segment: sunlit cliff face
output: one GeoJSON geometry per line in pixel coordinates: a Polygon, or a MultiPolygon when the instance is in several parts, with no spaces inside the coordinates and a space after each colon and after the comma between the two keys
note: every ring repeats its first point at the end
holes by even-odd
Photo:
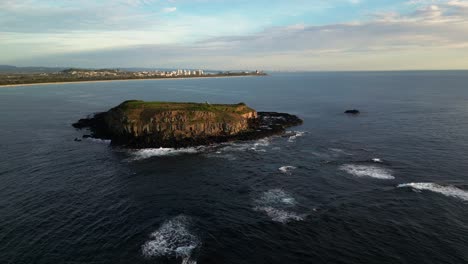
{"type": "Polygon", "coordinates": [[[120,120],[109,119],[109,124],[115,131],[119,131],[124,134],[129,134],[137,137],[152,134],[159,134],[164,138],[187,138],[207,136],[233,135],[248,129],[248,120],[254,116],[257,116],[255,112],[241,115],[235,114],[230,114],[227,118],[217,113],[202,111],[195,111],[191,112],[185,111],[165,111],[152,114],[149,120],[135,119],[131,119],[126,116],[119,117],[120,120]],[[123,118],[125,120],[123,123],[119,121],[123,118]]]}
{"type": "Polygon", "coordinates": [[[214,136],[233,135],[249,129],[249,120],[257,118],[257,112],[244,104],[232,105],[190,104],[167,103],[159,104],[144,103],[140,101],[132,102],[130,101],[108,111],[105,121],[110,130],[118,134],[125,136],[139,137],[143,136],[152,135],[159,137],[163,140],[172,139],[194,138],[199,137],[214,136]]]}

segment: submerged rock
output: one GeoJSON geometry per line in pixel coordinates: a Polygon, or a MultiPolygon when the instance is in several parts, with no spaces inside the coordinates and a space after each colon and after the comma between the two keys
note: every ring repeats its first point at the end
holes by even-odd
{"type": "Polygon", "coordinates": [[[351,114],[355,115],[360,114],[360,111],[356,109],[351,109],[353,110],[347,110],[346,109],[345,114],[351,114]]]}
{"type": "Polygon", "coordinates": [[[125,146],[135,148],[142,148],[169,147],[176,148],[193,146],[237,140],[251,140],[284,133],[286,128],[302,124],[302,120],[296,116],[283,113],[269,112],[257,112],[243,103],[230,105],[226,104],[191,103],[149,102],[132,100],[124,102],[106,112],[98,113],[92,117],[81,119],[72,126],[78,129],[89,128],[93,137],[103,139],[110,139],[113,145],[125,146]]]}

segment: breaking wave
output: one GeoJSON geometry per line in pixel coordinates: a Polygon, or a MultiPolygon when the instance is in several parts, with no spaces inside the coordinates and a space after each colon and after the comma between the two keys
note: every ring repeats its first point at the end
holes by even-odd
{"type": "Polygon", "coordinates": [[[391,171],[377,166],[371,165],[363,165],[345,164],[340,167],[340,170],[342,170],[352,175],[359,177],[370,177],[378,179],[387,179],[385,180],[395,179],[395,178],[392,174],[391,176],[391,171]]]}
{"type": "Polygon", "coordinates": [[[267,152],[267,147],[270,146],[270,138],[266,138],[262,139],[250,142],[235,142],[223,143],[213,146],[216,150],[214,154],[221,154],[225,155],[226,153],[239,152],[251,151],[258,152],[267,152]]]}
{"type": "Polygon", "coordinates": [[[426,190],[445,195],[445,196],[457,198],[466,201],[468,201],[468,191],[463,190],[458,188],[454,186],[444,186],[433,183],[408,183],[404,184],[397,185],[399,186],[397,187],[402,188],[409,187],[415,190],[426,190]]]}
{"type": "Polygon", "coordinates": [[[378,158],[372,158],[371,161],[377,163],[383,163],[382,159],[378,158]]]}
{"type": "Polygon", "coordinates": [[[147,159],[152,157],[167,156],[171,156],[183,154],[193,154],[201,152],[204,149],[200,147],[196,148],[183,148],[179,149],[169,148],[158,148],[142,149],[133,151],[130,153],[134,156],[133,160],[140,160],[147,159]]]}
{"type": "Polygon", "coordinates": [[[95,138],[85,138],[84,140],[97,143],[106,144],[111,144],[111,140],[107,140],[95,138]]]}
{"type": "Polygon", "coordinates": [[[263,148],[261,147],[266,147],[270,145],[270,140],[267,138],[263,139],[261,139],[256,141],[251,148],[251,150],[263,152],[265,152],[267,151],[263,148]]]}
{"type": "Polygon", "coordinates": [[[190,219],[184,215],[180,215],[169,220],[162,224],[161,227],[150,235],[150,240],[145,243],[142,247],[142,254],[146,257],[155,257],[178,258],[182,259],[182,263],[197,263],[191,259],[193,251],[201,245],[201,243],[197,236],[193,235],[189,230],[190,223],[190,219]]]}
{"type": "Polygon", "coordinates": [[[294,134],[290,136],[288,140],[288,142],[295,142],[298,137],[300,137],[304,136],[306,132],[300,131],[291,131],[292,134],[294,134]]]}
{"type": "Polygon", "coordinates": [[[276,208],[270,206],[262,207],[258,206],[260,207],[255,207],[255,210],[264,212],[274,221],[282,223],[287,223],[293,220],[296,221],[303,221],[304,217],[293,212],[291,212],[276,208]]]}
{"type": "Polygon", "coordinates": [[[336,156],[340,155],[344,155],[351,156],[354,154],[349,153],[346,151],[342,149],[336,148],[329,148],[328,150],[332,152],[332,155],[336,156]]]}
{"type": "Polygon", "coordinates": [[[291,174],[292,169],[293,170],[297,168],[293,166],[283,166],[278,169],[283,173],[287,174],[291,174]]]}
{"type": "Polygon", "coordinates": [[[263,193],[259,198],[254,201],[254,210],[264,212],[274,221],[282,223],[287,223],[291,221],[300,221],[304,220],[304,215],[299,214],[291,210],[297,205],[296,200],[290,195],[284,191],[280,189],[273,189],[263,193]]]}
{"type": "Polygon", "coordinates": [[[264,192],[260,198],[256,200],[257,202],[261,204],[276,205],[280,204],[287,205],[295,205],[296,203],[295,199],[284,191],[280,189],[274,189],[264,192]]]}
{"type": "Polygon", "coordinates": [[[266,138],[251,142],[233,143],[232,142],[226,143],[217,144],[206,146],[183,148],[176,149],[174,148],[152,148],[132,150],[131,149],[130,153],[133,157],[129,160],[140,160],[147,159],[152,157],[171,156],[179,155],[184,154],[192,154],[203,153],[207,154],[211,156],[223,156],[228,155],[229,159],[237,159],[228,153],[235,152],[249,151],[260,152],[266,152],[269,145],[270,147],[270,138],[266,138]]]}

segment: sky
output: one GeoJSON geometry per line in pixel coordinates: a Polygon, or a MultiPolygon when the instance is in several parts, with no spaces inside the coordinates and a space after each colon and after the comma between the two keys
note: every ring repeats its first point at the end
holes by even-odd
{"type": "Polygon", "coordinates": [[[97,67],[118,67],[185,68],[231,70],[242,69],[279,71],[418,70],[468,69],[468,0],[111,0],[0,0],[0,64],[23,66],[97,67]]]}

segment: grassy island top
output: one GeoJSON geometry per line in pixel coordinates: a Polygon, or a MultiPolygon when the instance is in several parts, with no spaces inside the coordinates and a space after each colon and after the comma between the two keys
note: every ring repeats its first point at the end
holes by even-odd
{"type": "Polygon", "coordinates": [[[130,100],[124,102],[117,107],[125,111],[130,110],[139,109],[159,111],[175,111],[179,110],[186,111],[204,111],[220,113],[229,113],[244,114],[256,111],[249,107],[244,103],[232,104],[211,104],[207,102],[205,103],[181,102],[161,102],[155,101],[149,102],[138,100],[130,100]]]}

